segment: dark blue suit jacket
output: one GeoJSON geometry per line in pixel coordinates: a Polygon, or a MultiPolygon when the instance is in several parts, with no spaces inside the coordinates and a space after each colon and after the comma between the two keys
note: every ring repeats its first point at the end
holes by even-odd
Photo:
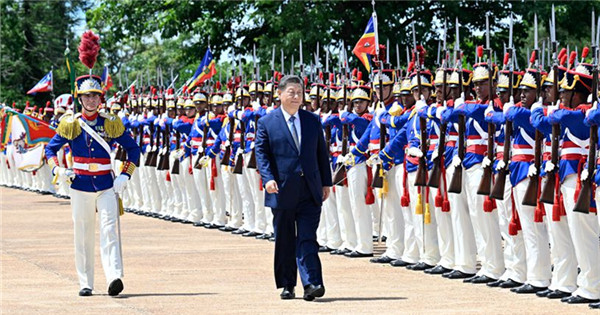
{"type": "Polygon", "coordinates": [[[332,179],[328,153],[321,124],[317,116],[305,110],[298,110],[301,127],[301,149],[299,153],[280,107],[258,120],[255,148],[258,169],[264,185],[271,180],[276,180],[279,190],[279,194],[270,194],[265,191],[265,206],[272,208],[287,209],[295,209],[299,201],[301,191],[304,184],[301,174],[305,177],[316,206],[322,206],[322,195],[324,186],[332,186],[332,179]]]}

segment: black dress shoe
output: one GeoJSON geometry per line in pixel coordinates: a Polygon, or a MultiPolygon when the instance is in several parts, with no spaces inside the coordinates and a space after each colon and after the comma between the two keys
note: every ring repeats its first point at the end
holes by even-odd
{"type": "Polygon", "coordinates": [[[475,279],[479,277],[480,276],[474,275],[473,276],[466,278],[464,278],[463,283],[470,283],[475,279]]]}
{"type": "Polygon", "coordinates": [[[183,220],[179,223],[186,224],[190,224],[193,222],[188,220],[187,220],[183,220]]]}
{"type": "Polygon", "coordinates": [[[550,289],[547,289],[542,291],[536,292],[536,296],[541,297],[547,297],[550,293],[554,292],[554,291],[550,289]]]}
{"type": "Polygon", "coordinates": [[[268,241],[269,240],[271,242],[275,242],[275,238],[276,237],[273,236],[269,237],[268,241]]]}
{"type": "Polygon", "coordinates": [[[561,301],[570,304],[586,304],[599,302],[600,300],[596,299],[589,299],[579,296],[575,295],[577,296],[573,296],[562,298],[561,301]]]}
{"type": "Polygon", "coordinates": [[[234,228],[229,226],[225,226],[218,229],[221,231],[226,232],[231,232],[237,230],[234,228]]]}
{"type": "Polygon", "coordinates": [[[476,275],[474,274],[464,273],[464,272],[457,270],[453,270],[450,272],[442,275],[442,276],[449,279],[467,279],[472,278],[476,275]]]}
{"type": "Polygon", "coordinates": [[[268,240],[270,236],[269,234],[261,234],[259,235],[258,235],[254,238],[261,240],[268,240]]]}
{"type": "Polygon", "coordinates": [[[211,224],[207,224],[206,223],[205,228],[210,229],[219,229],[223,227],[223,225],[221,225],[210,223],[211,224]]]}
{"type": "Polygon", "coordinates": [[[110,284],[108,290],[108,295],[111,296],[115,296],[122,292],[124,288],[123,281],[122,283],[121,279],[114,279],[110,284]]]}
{"type": "Polygon", "coordinates": [[[516,288],[511,289],[511,293],[512,292],[519,294],[531,294],[546,290],[548,288],[546,287],[537,287],[530,284],[525,284],[521,286],[516,288]]]}
{"type": "Polygon", "coordinates": [[[325,289],[323,285],[316,285],[310,284],[305,286],[304,287],[304,294],[303,299],[307,301],[312,301],[316,298],[318,297],[322,297],[325,293],[325,289]]]}
{"type": "Polygon", "coordinates": [[[373,257],[373,254],[371,253],[361,253],[357,251],[354,251],[344,254],[345,257],[355,258],[372,257],[373,257]]]}
{"type": "Polygon", "coordinates": [[[560,290],[554,290],[556,291],[552,291],[545,296],[546,297],[550,299],[560,299],[571,296],[571,293],[562,291],[560,290]]]}
{"type": "Polygon", "coordinates": [[[589,304],[589,307],[593,309],[600,309],[600,302],[596,302],[598,303],[593,303],[589,304]]]}
{"type": "Polygon", "coordinates": [[[237,235],[241,235],[248,232],[247,230],[243,229],[239,228],[241,229],[238,229],[234,231],[231,232],[231,234],[237,235]]]}
{"type": "Polygon", "coordinates": [[[446,273],[451,271],[453,270],[444,267],[440,265],[438,265],[434,267],[429,269],[424,270],[424,272],[430,274],[434,275],[438,275],[446,273]]]}
{"type": "Polygon", "coordinates": [[[194,221],[193,226],[197,227],[201,227],[205,226],[205,223],[203,222],[195,222],[194,221]]]}
{"type": "Polygon", "coordinates": [[[370,262],[373,263],[387,264],[395,260],[387,256],[381,256],[379,257],[370,259],[370,262]]]}
{"type": "Polygon", "coordinates": [[[320,252],[330,252],[334,250],[335,249],[330,248],[327,246],[320,246],[318,250],[320,252]]]}
{"type": "Polygon", "coordinates": [[[280,298],[283,300],[294,299],[295,297],[294,287],[284,287],[282,293],[280,294],[280,298]]]}
{"type": "Polygon", "coordinates": [[[424,270],[433,268],[434,266],[427,264],[423,262],[419,262],[419,263],[412,265],[407,266],[406,268],[410,270],[417,271],[424,271],[424,270]]]}
{"type": "Polygon", "coordinates": [[[243,237],[254,237],[258,235],[259,235],[259,233],[252,231],[242,234],[243,237]]]}
{"type": "Polygon", "coordinates": [[[84,288],[79,291],[79,296],[92,296],[92,290],[88,288],[84,288]]]}
{"type": "Polygon", "coordinates": [[[342,249],[337,249],[330,252],[331,255],[346,255],[344,254],[349,253],[352,252],[348,249],[344,248],[342,249]]]}
{"type": "Polygon", "coordinates": [[[492,278],[484,275],[477,277],[473,279],[472,279],[471,283],[476,284],[487,284],[487,283],[496,281],[497,279],[492,278]]]}
{"type": "Polygon", "coordinates": [[[410,265],[414,265],[413,263],[409,263],[401,259],[397,259],[390,262],[390,265],[396,267],[405,267],[410,265]]]}
{"type": "Polygon", "coordinates": [[[182,222],[182,220],[178,218],[174,217],[173,217],[169,220],[172,222],[177,223],[182,222]]]}
{"type": "Polygon", "coordinates": [[[511,279],[508,279],[508,280],[501,284],[500,287],[501,288],[514,288],[519,287],[523,285],[523,283],[517,282],[511,279]]]}
{"type": "Polygon", "coordinates": [[[495,280],[497,281],[487,283],[486,285],[489,287],[498,287],[503,283],[506,281],[500,280],[495,280]]]}

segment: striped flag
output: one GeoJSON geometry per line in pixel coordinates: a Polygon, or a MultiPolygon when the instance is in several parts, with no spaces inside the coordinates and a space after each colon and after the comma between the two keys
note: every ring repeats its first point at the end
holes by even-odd
{"type": "Polygon", "coordinates": [[[210,78],[217,73],[213,56],[209,48],[208,48],[200,64],[194,74],[191,81],[190,85],[188,87],[188,91],[199,85],[210,78]]]}
{"type": "Polygon", "coordinates": [[[377,25],[376,16],[377,15],[373,14],[368,23],[363,35],[361,37],[355,46],[352,52],[356,55],[366,68],[368,72],[371,72],[370,55],[376,55],[377,44],[377,25]]]}
{"type": "Polygon", "coordinates": [[[53,78],[52,71],[51,71],[45,75],[34,87],[27,92],[28,96],[30,94],[34,95],[40,92],[51,92],[53,89],[53,78]]]}

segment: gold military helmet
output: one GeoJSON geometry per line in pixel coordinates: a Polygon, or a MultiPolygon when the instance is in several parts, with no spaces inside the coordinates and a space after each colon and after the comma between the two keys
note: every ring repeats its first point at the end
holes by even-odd
{"type": "Polygon", "coordinates": [[[247,89],[246,90],[247,86],[243,86],[245,87],[240,87],[237,89],[235,94],[236,98],[241,97],[239,96],[246,97],[250,97],[250,95],[247,89]]]}
{"type": "Polygon", "coordinates": [[[217,106],[222,105],[223,105],[223,97],[221,95],[217,94],[216,94],[211,97],[210,104],[217,106]]]}
{"type": "Polygon", "coordinates": [[[362,85],[355,88],[351,95],[351,101],[360,100],[364,100],[371,101],[371,87],[362,85]]]}
{"type": "Polygon", "coordinates": [[[264,89],[264,82],[260,81],[251,81],[249,85],[249,90],[250,94],[257,93],[263,93],[264,89]]]}
{"type": "Polygon", "coordinates": [[[195,109],[194,101],[192,99],[188,98],[188,100],[187,98],[184,104],[184,108],[186,109],[193,108],[195,109]]]}
{"type": "Polygon", "coordinates": [[[205,94],[201,92],[198,92],[194,94],[192,102],[207,102],[207,98],[205,94]]]}
{"type": "Polygon", "coordinates": [[[230,93],[225,93],[222,98],[222,102],[224,105],[228,105],[233,103],[233,95],[230,93]]]}

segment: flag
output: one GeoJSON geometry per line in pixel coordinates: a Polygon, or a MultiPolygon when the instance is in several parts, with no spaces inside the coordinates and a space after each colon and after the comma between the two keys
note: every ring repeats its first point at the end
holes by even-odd
{"type": "MultiPolygon", "coordinates": [[[[41,143],[48,143],[55,134],[56,134],[55,129],[45,122],[24,114],[19,113],[8,108],[5,108],[7,123],[3,123],[3,127],[14,129],[10,132],[7,132],[7,129],[3,130],[3,135],[8,133],[12,134],[13,140],[14,141],[15,132],[14,128],[18,122],[20,132],[18,137],[23,139],[28,146],[34,146],[41,143]]],[[[7,139],[2,139],[3,143],[7,139]]]]}
{"type": "Polygon", "coordinates": [[[77,112],[79,103],[78,102],[77,95],[75,89],[75,70],[71,65],[71,63],[68,57],[69,51],[68,44],[67,47],[64,53],[66,61],[67,70],[68,76],[69,74],[70,83],[71,95],[73,95],[73,108],[74,112],[77,112]]]}
{"type": "Polygon", "coordinates": [[[188,91],[195,87],[207,80],[217,73],[215,65],[215,60],[214,62],[212,54],[210,48],[208,48],[200,64],[194,74],[191,81],[190,85],[188,87],[188,91]]]}
{"type": "Polygon", "coordinates": [[[108,91],[113,85],[112,78],[109,72],[108,66],[104,66],[104,68],[101,77],[102,86],[104,91],[108,91]]]}
{"type": "Polygon", "coordinates": [[[377,43],[376,17],[372,15],[363,34],[355,46],[352,51],[359,59],[363,64],[369,73],[371,72],[370,59],[370,55],[376,55],[377,43]]]}
{"type": "Polygon", "coordinates": [[[39,92],[51,92],[53,89],[53,83],[52,70],[44,76],[34,87],[27,92],[27,94],[31,94],[35,95],[39,92]]]}

